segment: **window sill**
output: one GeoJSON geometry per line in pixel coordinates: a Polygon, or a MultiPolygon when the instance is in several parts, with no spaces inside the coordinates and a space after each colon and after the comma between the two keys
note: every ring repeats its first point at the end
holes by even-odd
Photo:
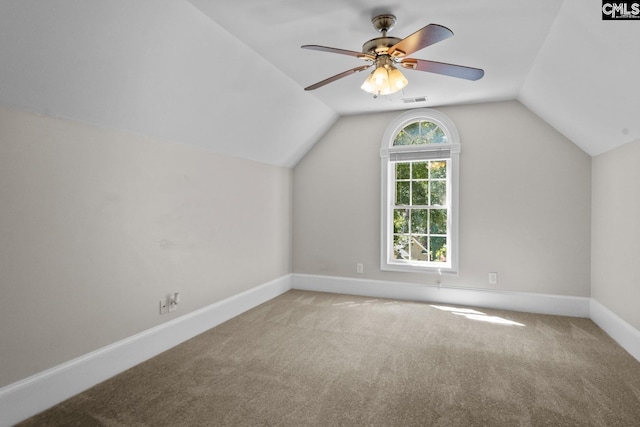
{"type": "Polygon", "coordinates": [[[434,274],[439,274],[456,275],[458,274],[457,270],[450,266],[428,266],[404,263],[400,264],[401,263],[396,264],[384,263],[380,266],[382,271],[407,272],[413,273],[434,274]]]}

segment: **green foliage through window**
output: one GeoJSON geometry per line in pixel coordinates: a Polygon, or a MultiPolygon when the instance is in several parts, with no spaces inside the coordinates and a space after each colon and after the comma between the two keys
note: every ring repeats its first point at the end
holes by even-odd
{"type": "Polygon", "coordinates": [[[394,146],[413,145],[436,144],[443,144],[448,142],[447,137],[443,130],[435,123],[427,121],[420,121],[409,124],[398,133],[395,138],[393,144],[394,146]]]}
{"type": "MultiPolygon", "coordinates": [[[[434,262],[447,262],[448,215],[447,186],[448,160],[422,160],[418,161],[395,162],[395,204],[393,212],[394,259],[399,260],[434,262]]],[[[408,132],[419,132],[414,127],[408,132]]]]}

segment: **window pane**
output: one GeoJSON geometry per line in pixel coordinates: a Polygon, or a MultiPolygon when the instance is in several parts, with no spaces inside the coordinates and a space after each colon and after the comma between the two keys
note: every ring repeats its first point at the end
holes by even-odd
{"type": "Polygon", "coordinates": [[[428,209],[412,209],[411,212],[411,233],[428,234],[428,209]]]}
{"type": "Polygon", "coordinates": [[[433,133],[438,127],[435,123],[426,121],[420,122],[421,126],[421,134],[425,137],[431,139],[433,133]]]}
{"type": "Polygon", "coordinates": [[[431,181],[431,205],[446,205],[446,181],[431,181]]]}
{"type": "Polygon", "coordinates": [[[431,178],[434,179],[442,178],[442,179],[446,178],[447,174],[447,165],[446,161],[432,161],[430,164],[431,178]]]}
{"type": "Polygon", "coordinates": [[[426,162],[414,162],[412,166],[412,178],[415,179],[428,179],[429,177],[429,162],[424,161],[426,162]]]}
{"type": "Polygon", "coordinates": [[[447,234],[447,209],[432,209],[430,212],[431,216],[430,227],[430,232],[433,234],[447,234]]]}
{"type": "Polygon", "coordinates": [[[405,181],[403,182],[396,182],[396,205],[410,205],[410,181],[405,181]]]}
{"type": "Polygon", "coordinates": [[[418,136],[420,133],[420,124],[419,122],[415,122],[410,124],[403,129],[406,133],[412,137],[412,138],[418,136]]]}
{"type": "Polygon", "coordinates": [[[441,128],[437,127],[434,131],[432,135],[431,142],[434,143],[445,143],[447,142],[447,138],[445,134],[441,128]]]}
{"type": "Polygon", "coordinates": [[[394,141],[394,146],[403,145],[410,145],[412,141],[412,138],[403,130],[399,132],[394,141]]]}
{"type": "Polygon", "coordinates": [[[412,205],[428,205],[429,185],[428,181],[414,181],[412,188],[412,205]]]}
{"type": "Polygon", "coordinates": [[[408,210],[404,209],[394,209],[394,233],[408,233],[408,223],[409,215],[408,210]]]}
{"type": "Polygon", "coordinates": [[[411,259],[414,260],[425,261],[429,261],[428,241],[427,237],[421,236],[423,237],[416,237],[412,238],[411,243],[411,259]]]}
{"type": "Polygon", "coordinates": [[[447,262],[446,237],[430,237],[430,253],[431,261],[440,262],[447,262]]]}
{"type": "Polygon", "coordinates": [[[410,164],[408,163],[396,163],[396,179],[409,179],[410,177],[410,164]]]}
{"type": "Polygon", "coordinates": [[[409,259],[409,237],[405,235],[394,235],[394,248],[393,255],[394,259],[407,260],[409,259]]]}
{"type": "Polygon", "coordinates": [[[443,130],[436,123],[425,121],[420,122],[415,122],[408,125],[399,132],[394,139],[393,146],[409,145],[436,144],[447,143],[447,137],[443,130]]]}
{"type": "Polygon", "coordinates": [[[434,123],[425,121],[426,122],[421,122],[421,134],[425,142],[430,144],[436,143],[446,143],[447,141],[446,135],[440,127],[434,123]]]}

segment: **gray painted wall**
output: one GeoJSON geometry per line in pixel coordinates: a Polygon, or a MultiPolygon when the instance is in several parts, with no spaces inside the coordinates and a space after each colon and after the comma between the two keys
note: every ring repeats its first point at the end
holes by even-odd
{"type": "MultiPolygon", "coordinates": [[[[460,272],[457,276],[442,275],[442,285],[588,297],[590,293],[590,266],[591,157],[516,101],[437,108],[452,119],[460,133],[462,148],[460,159],[460,272]],[[488,272],[498,272],[498,285],[488,285],[488,272]]],[[[294,169],[294,220],[293,267],[295,273],[364,278],[402,282],[434,284],[439,277],[427,274],[382,272],[379,267],[380,249],[380,166],[379,150],[386,127],[400,112],[342,117],[294,169]],[[356,274],[356,263],[364,263],[364,274],[356,274]]]]}
{"type": "Polygon", "coordinates": [[[639,261],[640,251],[640,201],[638,186],[640,179],[640,171],[638,167],[640,156],[640,139],[593,158],[592,249],[592,297],[640,331],[640,265],[639,261]]]}
{"type": "Polygon", "coordinates": [[[291,169],[218,154],[199,148],[152,139],[138,135],[29,114],[14,109],[0,108],[0,276],[2,309],[0,313],[0,387],[16,381],[291,272],[291,169]],[[183,298],[176,312],[159,316],[159,298],[178,291],[183,298]]]}
{"type": "MultiPolygon", "coordinates": [[[[380,171],[379,149],[385,128],[400,112],[342,117],[293,170],[250,161],[129,133],[40,116],[8,108],[0,108],[0,281],[4,309],[0,312],[0,387],[291,272],[434,284],[437,276],[379,271],[380,171]],[[158,316],[158,299],[175,291],[182,293],[182,301],[176,313],[158,316]],[[365,274],[356,274],[356,263],[364,263],[365,274]]],[[[639,330],[640,315],[634,302],[640,300],[637,263],[640,208],[635,189],[640,178],[634,159],[640,158],[640,140],[592,159],[515,100],[495,103],[438,108],[455,122],[462,139],[460,203],[461,250],[459,275],[441,277],[443,285],[488,289],[487,272],[497,271],[500,279],[494,289],[593,297],[639,330]]]]}

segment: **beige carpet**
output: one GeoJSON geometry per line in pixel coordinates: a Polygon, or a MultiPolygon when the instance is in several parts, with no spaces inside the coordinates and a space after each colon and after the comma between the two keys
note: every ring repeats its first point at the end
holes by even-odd
{"type": "Polygon", "coordinates": [[[300,291],[291,291],[119,375],[24,422],[23,426],[194,426],[198,425],[263,426],[542,426],[640,426],[640,364],[593,323],[587,319],[457,307],[300,291]]]}

